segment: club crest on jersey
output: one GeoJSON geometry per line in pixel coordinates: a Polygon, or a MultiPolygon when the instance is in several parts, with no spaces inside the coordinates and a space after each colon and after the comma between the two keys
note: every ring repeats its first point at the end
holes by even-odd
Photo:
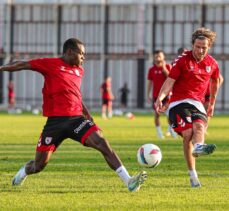
{"type": "Polygon", "coordinates": [[[51,142],[52,140],[52,137],[47,137],[45,138],[45,142],[48,146],[51,142]]]}
{"type": "Polygon", "coordinates": [[[209,73],[211,72],[211,66],[206,66],[206,72],[209,73]]]}

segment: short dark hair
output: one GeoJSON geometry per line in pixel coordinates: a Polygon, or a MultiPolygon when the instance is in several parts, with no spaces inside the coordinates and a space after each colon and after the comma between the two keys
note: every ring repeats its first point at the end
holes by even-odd
{"type": "Polygon", "coordinates": [[[78,45],[84,45],[79,39],[73,38],[68,38],[70,39],[66,40],[63,46],[63,53],[66,53],[67,49],[70,49],[75,50],[79,49],[78,45]]]}
{"type": "Polygon", "coordinates": [[[188,50],[184,47],[180,47],[177,51],[177,54],[180,55],[184,53],[184,52],[188,50]]]}
{"type": "Polygon", "coordinates": [[[153,55],[161,53],[165,54],[163,50],[157,49],[159,50],[155,50],[153,53],[153,55]]]}

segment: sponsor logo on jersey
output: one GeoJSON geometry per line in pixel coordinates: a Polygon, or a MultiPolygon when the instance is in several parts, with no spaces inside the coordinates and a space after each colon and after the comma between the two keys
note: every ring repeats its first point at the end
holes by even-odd
{"type": "Polygon", "coordinates": [[[60,69],[62,71],[66,71],[64,66],[61,66],[60,69]]]}
{"type": "Polygon", "coordinates": [[[51,142],[52,140],[52,137],[47,137],[45,138],[45,142],[48,146],[51,142]]]}

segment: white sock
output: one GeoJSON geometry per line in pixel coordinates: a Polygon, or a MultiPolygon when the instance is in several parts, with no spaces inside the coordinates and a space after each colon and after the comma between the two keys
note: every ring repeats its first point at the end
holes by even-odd
{"type": "Polygon", "coordinates": [[[120,166],[117,170],[116,168],[116,172],[126,185],[127,187],[129,179],[131,178],[128,172],[124,166],[120,166]]]}
{"type": "Polygon", "coordinates": [[[111,118],[112,118],[113,114],[112,112],[109,112],[108,117],[111,118]]]}
{"type": "Polygon", "coordinates": [[[162,131],[160,126],[156,126],[157,133],[162,134],[162,131]]]}
{"type": "Polygon", "coordinates": [[[189,174],[191,178],[193,177],[198,178],[198,176],[196,170],[195,169],[193,170],[189,170],[189,174]]]}
{"type": "Polygon", "coordinates": [[[25,171],[25,165],[20,171],[21,178],[22,176],[23,178],[27,176],[26,172],[25,171]]]}
{"type": "Polygon", "coordinates": [[[201,143],[195,143],[194,145],[194,149],[195,149],[199,146],[204,145],[201,143]]]}

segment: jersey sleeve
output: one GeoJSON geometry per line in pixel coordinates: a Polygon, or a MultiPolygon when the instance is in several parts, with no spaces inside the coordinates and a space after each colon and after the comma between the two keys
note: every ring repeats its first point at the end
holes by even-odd
{"type": "Polygon", "coordinates": [[[182,62],[180,59],[175,62],[173,64],[169,73],[168,77],[173,78],[171,79],[177,80],[181,73],[181,62],[182,62]]]}
{"type": "Polygon", "coordinates": [[[152,68],[150,68],[148,72],[147,79],[149,80],[153,80],[153,75],[152,68]]]}
{"type": "Polygon", "coordinates": [[[46,67],[49,67],[48,63],[48,59],[46,58],[41,58],[37,59],[34,59],[29,61],[32,70],[43,74],[47,74],[49,69],[46,67]]]}
{"type": "Polygon", "coordinates": [[[211,78],[214,79],[216,79],[220,77],[220,72],[219,67],[217,62],[215,62],[215,64],[213,68],[214,68],[212,74],[211,78]]]}

